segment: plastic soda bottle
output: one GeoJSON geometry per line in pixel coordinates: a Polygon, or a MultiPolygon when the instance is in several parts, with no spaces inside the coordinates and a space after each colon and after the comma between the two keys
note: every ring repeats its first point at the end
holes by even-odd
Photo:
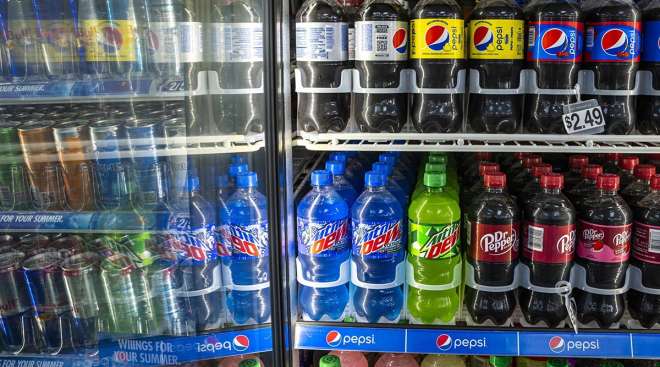
{"type": "Polygon", "coordinates": [[[341,363],[339,357],[332,355],[328,355],[321,357],[319,361],[319,367],[341,367],[341,363]]]}
{"type": "Polygon", "coordinates": [[[333,178],[333,185],[336,191],[343,197],[347,204],[350,210],[358,194],[353,186],[347,179],[345,176],[345,168],[346,170],[345,162],[339,161],[331,160],[326,162],[326,169],[332,174],[333,178]]]}
{"type": "Polygon", "coordinates": [[[462,356],[449,355],[445,355],[429,354],[423,360],[420,367],[466,367],[466,363],[462,356]]]}
{"type": "Polygon", "coordinates": [[[419,367],[419,365],[415,359],[411,354],[395,353],[383,353],[379,358],[373,367],[419,367]]]}
{"type": "Polygon", "coordinates": [[[450,196],[444,188],[446,183],[446,174],[430,172],[424,174],[425,189],[411,204],[408,210],[409,223],[408,270],[407,278],[408,284],[408,295],[407,304],[410,316],[414,321],[424,323],[452,323],[460,303],[459,290],[461,283],[460,221],[461,217],[459,205],[455,199],[450,196]],[[425,289],[420,289],[423,284],[425,289]]]}
{"type": "Polygon", "coordinates": [[[351,351],[333,351],[329,354],[339,357],[340,361],[340,366],[345,367],[370,367],[367,360],[363,353],[359,352],[351,351]]]}

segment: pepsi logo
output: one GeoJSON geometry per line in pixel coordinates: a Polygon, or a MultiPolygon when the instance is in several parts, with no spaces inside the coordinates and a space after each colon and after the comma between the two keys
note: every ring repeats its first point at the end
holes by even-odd
{"type": "Polygon", "coordinates": [[[493,33],[489,27],[485,26],[480,26],[475,29],[473,37],[474,47],[479,51],[485,51],[492,42],[494,37],[493,33]]]}
{"type": "Polygon", "coordinates": [[[555,336],[550,339],[548,343],[550,348],[552,352],[556,353],[560,353],[564,351],[565,349],[566,344],[563,338],[559,336],[555,336]]]}
{"type": "Polygon", "coordinates": [[[250,342],[248,337],[244,335],[238,335],[236,336],[235,336],[232,342],[234,349],[239,352],[244,351],[248,349],[250,345],[250,342]]]}
{"type": "Polygon", "coordinates": [[[394,33],[393,40],[393,45],[396,51],[400,53],[404,53],[407,52],[407,32],[404,28],[400,28],[394,33]]]}
{"type": "Polygon", "coordinates": [[[549,54],[555,55],[559,57],[564,57],[568,56],[567,48],[569,43],[568,38],[565,32],[560,29],[556,28],[552,28],[547,31],[542,35],[541,44],[544,51],[549,54]]]}
{"type": "Polygon", "coordinates": [[[452,345],[452,338],[450,335],[446,334],[440,334],[436,339],[436,347],[442,351],[446,351],[450,349],[452,345]]]}
{"type": "Polygon", "coordinates": [[[96,41],[99,46],[107,53],[116,53],[121,49],[124,42],[122,33],[117,27],[112,24],[107,24],[106,26],[102,27],[99,33],[97,33],[97,37],[96,41]]]}
{"type": "Polygon", "coordinates": [[[341,342],[341,335],[338,331],[334,330],[330,330],[326,335],[326,342],[329,346],[334,347],[338,346],[341,342]]]}
{"type": "Polygon", "coordinates": [[[449,30],[442,26],[436,25],[429,28],[426,33],[425,40],[427,45],[430,49],[435,51],[439,51],[443,50],[445,46],[448,42],[450,38],[449,30]]]}
{"type": "Polygon", "coordinates": [[[629,56],[628,47],[629,44],[628,39],[628,35],[623,31],[617,28],[606,31],[603,35],[601,41],[601,46],[604,52],[609,55],[617,57],[624,58],[629,56]]]}
{"type": "Polygon", "coordinates": [[[660,36],[657,41],[657,44],[659,50],[660,48],[660,36]]]}

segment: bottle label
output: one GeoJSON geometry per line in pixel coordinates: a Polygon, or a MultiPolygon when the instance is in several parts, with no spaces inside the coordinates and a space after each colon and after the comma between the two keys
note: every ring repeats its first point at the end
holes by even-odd
{"type": "Polygon", "coordinates": [[[40,22],[41,26],[40,33],[45,42],[46,54],[53,58],[50,62],[70,62],[78,60],[77,39],[74,30],[73,22],[69,20],[43,20],[40,22]]]}
{"type": "Polygon", "coordinates": [[[135,22],[130,20],[107,20],[87,19],[82,21],[82,39],[85,49],[86,61],[93,62],[129,62],[136,61],[136,43],[135,39],[137,26],[135,22]]]}
{"type": "Polygon", "coordinates": [[[352,61],[355,60],[355,29],[356,28],[352,27],[348,29],[348,59],[352,61]]]}
{"type": "Polygon", "coordinates": [[[585,57],[586,61],[597,62],[636,62],[640,61],[641,33],[640,35],[641,26],[640,22],[595,22],[586,24],[585,49],[585,57]]]}
{"type": "Polygon", "coordinates": [[[35,62],[41,58],[38,43],[38,36],[36,32],[36,21],[30,20],[10,20],[8,23],[7,46],[15,60],[12,60],[20,63],[29,62],[35,62]]]}
{"type": "Polygon", "coordinates": [[[203,54],[202,37],[202,23],[196,22],[182,22],[178,23],[170,22],[151,22],[149,26],[148,49],[153,62],[158,63],[174,63],[177,61],[184,63],[201,62],[203,54]]]}
{"type": "Polygon", "coordinates": [[[227,225],[229,239],[224,242],[229,244],[231,253],[233,258],[244,259],[269,257],[268,226],[268,222],[260,223],[246,226],[232,225],[227,225]]]}
{"type": "Polygon", "coordinates": [[[649,225],[636,221],[634,225],[633,250],[633,257],[644,262],[656,264],[660,264],[660,226],[649,225]]]}
{"type": "Polygon", "coordinates": [[[168,242],[176,254],[178,259],[188,261],[203,263],[217,259],[218,255],[216,243],[214,235],[215,228],[212,224],[205,227],[191,229],[189,216],[184,214],[175,218],[174,228],[178,233],[168,242]]]}
{"type": "Polygon", "coordinates": [[[580,227],[577,254],[580,258],[601,262],[612,263],[619,263],[628,260],[630,252],[630,242],[632,234],[632,224],[614,226],[610,226],[591,223],[580,220],[579,225],[580,227]]]}
{"type": "Polygon", "coordinates": [[[296,59],[299,61],[344,61],[348,60],[348,23],[333,23],[311,22],[309,23],[296,23],[296,59]]]}
{"type": "Polygon", "coordinates": [[[642,60],[648,62],[660,62],[660,21],[644,21],[643,26],[644,32],[642,54],[642,60]]]}
{"type": "Polygon", "coordinates": [[[262,23],[211,23],[211,53],[214,62],[243,62],[248,63],[263,62],[263,27],[262,23]]]}
{"type": "Polygon", "coordinates": [[[460,255],[460,221],[456,221],[448,224],[430,225],[414,223],[410,220],[409,224],[410,238],[410,246],[409,251],[411,255],[428,259],[445,259],[460,255]]]}
{"type": "Polygon", "coordinates": [[[408,59],[408,23],[400,21],[357,21],[355,24],[355,59],[359,61],[404,61],[408,59]]]}
{"type": "Polygon", "coordinates": [[[528,22],[528,42],[527,61],[580,62],[582,58],[583,26],[582,22],[555,21],[528,22]]]}
{"type": "Polygon", "coordinates": [[[576,237],[576,224],[564,225],[549,225],[534,223],[526,223],[523,227],[522,236],[523,256],[530,260],[545,263],[567,263],[572,261],[575,249],[576,237]]]}
{"type": "Polygon", "coordinates": [[[354,256],[366,258],[377,259],[391,256],[393,254],[402,250],[401,227],[401,221],[380,222],[366,223],[359,223],[353,220],[352,224],[353,232],[352,236],[353,240],[352,252],[354,256]]]}
{"type": "Polygon", "coordinates": [[[313,222],[303,218],[298,218],[298,251],[300,254],[318,257],[329,257],[334,256],[338,253],[348,250],[350,245],[348,235],[349,225],[348,218],[333,221],[321,222],[313,222]]]}
{"type": "Polygon", "coordinates": [[[218,255],[221,257],[226,257],[231,255],[231,237],[228,225],[223,224],[216,227],[216,244],[218,255]]]}
{"type": "Polygon", "coordinates": [[[470,221],[469,226],[470,241],[469,256],[477,261],[504,263],[509,263],[517,259],[519,244],[519,227],[518,223],[505,224],[499,225],[487,224],[470,221]]]}
{"type": "Polygon", "coordinates": [[[472,20],[469,25],[470,33],[470,59],[521,60],[524,58],[523,50],[524,46],[524,21],[518,20],[486,19],[488,20],[472,20]]]}
{"type": "Polygon", "coordinates": [[[410,59],[462,59],[465,57],[464,36],[464,20],[460,19],[446,19],[433,18],[429,19],[416,19],[411,21],[411,48],[410,59]]]}

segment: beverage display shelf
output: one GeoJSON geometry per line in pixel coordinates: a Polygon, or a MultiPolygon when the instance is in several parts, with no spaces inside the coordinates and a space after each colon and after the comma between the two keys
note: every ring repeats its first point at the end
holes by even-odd
{"type": "Polygon", "coordinates": [[[360,324],[317,322],[297,322],[295,329],[295,345],[296,349],[329,350],[350,350],[368,352],[398,352],[435,354],[526,356],[616,358],[660,359],[660,335],[659,331],[633,330],[612,330],[590,329],[580,330],[577,334],[570,329],[526,328],[498,328],[387,324],[360,324]]]}
{"type": "Polygon", "coordinates": [[[267,352],[272,349],[272,335],[270,325],[256,325],[251,326],[231,328],[196,336],[183,337],[163,336],[140,338],[119,338],[101,343],[98,352],[93,355],[73,354],[61,354],[57,355],[37,354],[0,355],[0,366],[7,367],[43,367],[47,366],[66,367],[134,366],[149,366],[170,365],[219,358],[236,355],[260,353],[267,352]]]}
{"type": "Polygon", "coordinates": [[[309,150],[322,151],[457,151],[469,152],[480,151],[505,152],[548,152],[605,153],[609,152],[642,154],[660,152],[660,136],[650,135],[550,135],[528,134],[483,134],[465,133],[445,134],[431,133],[427,134],[417,133],[361,133],[357,132],[341,133],[309,133],[299,132],[293,143],[297,146],[302,146],[309,150]]]}

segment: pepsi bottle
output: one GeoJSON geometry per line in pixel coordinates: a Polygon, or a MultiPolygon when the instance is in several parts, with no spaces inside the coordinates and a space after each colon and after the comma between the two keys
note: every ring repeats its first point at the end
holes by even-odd
{"type": "MultiPolygon", "coordinates": [[[[660,45],[657,40],[660,39],[660,0],[651,0],[647,2],[642,10],[643,26],[643,40],[642,57],[640,69],[649,71],[651,74],[653,90],[657,91],[660,90],[660,45]]],[[[660,100],[659,96],[640,95],[638,105],[638,130],[643,134],[656,135],[660,134],[660,100]]]]}

